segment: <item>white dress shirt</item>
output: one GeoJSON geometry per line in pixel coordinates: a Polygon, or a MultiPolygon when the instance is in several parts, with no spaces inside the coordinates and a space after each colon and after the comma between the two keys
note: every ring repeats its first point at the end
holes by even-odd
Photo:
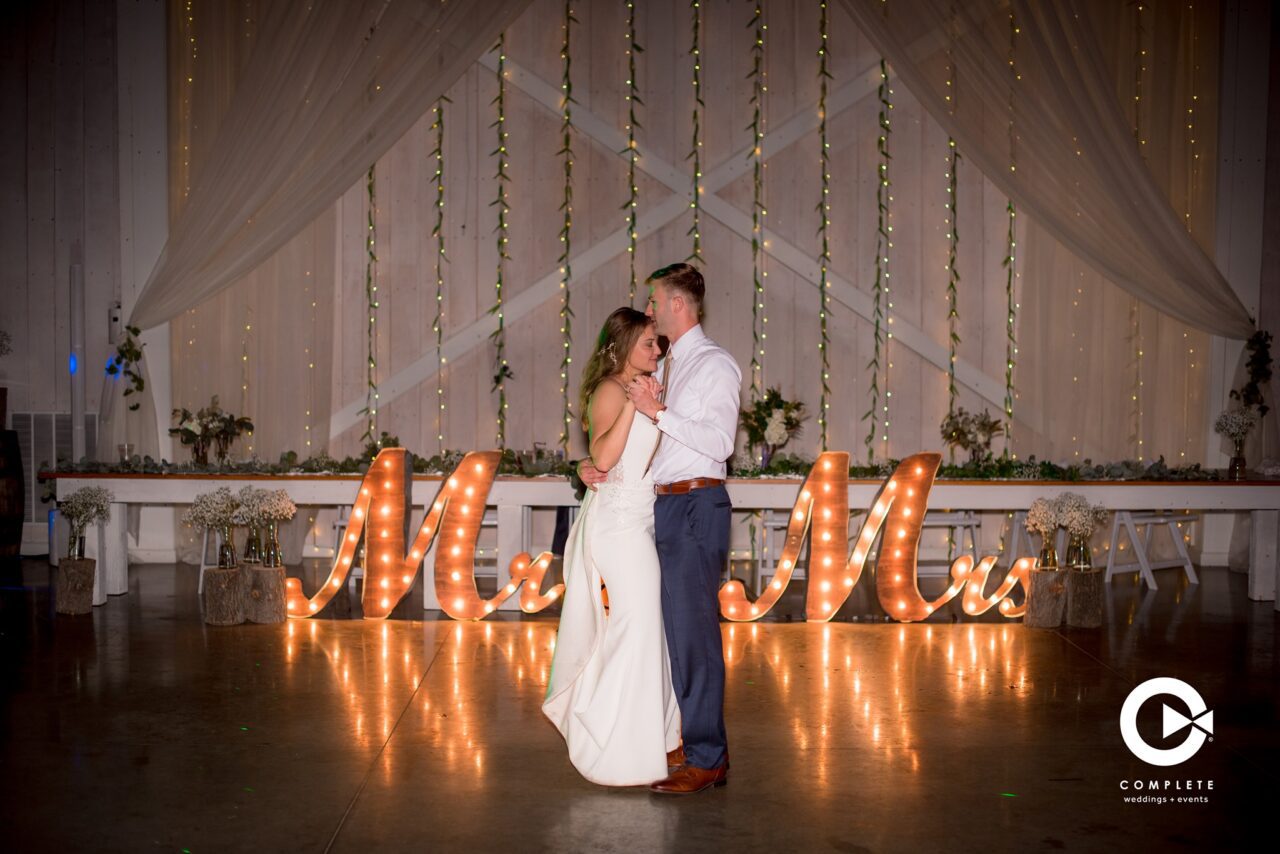
{"type": "MultiPolygon", "coordinates": [[[[701,477],[725,479],[727,471],[726,461],[734,451],[740,405],[741,371],[729,353],[709,339],[700,324],[690,329],[669,347],[668,357],[673,359],[664,401],[667,409],[659,414],[657,424],[663,435],[651,468],[653,480],[659,485],[701,477]]],[[[654,376],[663,378],[666,359],[654,376]]]]}

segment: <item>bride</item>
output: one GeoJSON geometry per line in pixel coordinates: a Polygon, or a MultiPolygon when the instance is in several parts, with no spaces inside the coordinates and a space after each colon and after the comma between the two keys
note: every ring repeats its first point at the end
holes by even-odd
{"type": "Polygon", "coordinates": [[[591,458],[599,469],[608,471],[608,479],[585,496],[565,548],[564,569],[565,592],[551,675],[543,710],[565,738],[571,762],[588,781],[611,786],[646,785],[667,776],[666,754],[680,744],[680,717],[672,682],[662,618],[659,562],[654,542],[654,487],[648,470],[658,439],[659,429],[629,401],[624,387],[635,378],[655,372],[660,351],[652,318],[625,306],[610,314],[582,377],[580,410],[589,433],[591,458]],[[601,584],[607,589],[608,614],[602,597],[601,584]]]}

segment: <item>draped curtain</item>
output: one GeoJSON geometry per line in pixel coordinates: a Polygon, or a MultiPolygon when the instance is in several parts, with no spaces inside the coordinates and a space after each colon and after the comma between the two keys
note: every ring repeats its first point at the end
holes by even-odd
{"type": "MultiPolygon", "coordinates": [[[[961,151],[1059,242],[1123,289],[1187,324],[1225,337],[1246,338],[1254,329],[1245,309],[1193,235],[1144,161],[1131,119],[1123,108],[1112,63],[1107,62],[1100,35],[1124,7],[1110,2],[1079,3],[990,0],[959,4],[946,0],[893,0],[882,5],[843,0],[842,4],[926,108],[957,140],[961,151]],[[954,64],[956,99],[948,101],[946,65],[954,64]]],[[[1162,56],[1155,62],[1216,60],[1216,39],[1206,39],[1202,28],[1197,38],[1200,55],[1162,56]]],[[[1210,111],[1203,108],[1186,121],[1201,122],[1210,111]]]]}
{"type": "MultiPolygon", "coordinates": [[[[1238,333],[1241,316],[1185,245],[1165,258],[1149,259],[1155,226],[1116,225],[1096,247],[1080,245],[1122,210],[1113,198],[1085,216],[1089,198],[1074,183],[1099,176],[1083,170],[1050,177],[1060,204],[1040,217],[1033,190],[1018,189],[1014,453],[1058,460],[1132,458],[1198,461],[1205,447],[1207,333],[1182,323],[1125,289],[1157,275],[1110,254],[1125,240],[1171,285],[1166,307],[1238,333]],[[1078,208],[1088,227],[1062,237],[1059,220],[1078,208]],[[1194,274],[1203,289],[1183,287],[1194,274]]],[[[363,424],[330,437],[329,414],[365,398],[369,324],[365,281],[368,202],[363,163],[328,207],[247,274],[233,264],[229,287],[199,302],[207,285],[225,277],[197,275],[173,324],[174,403],[196,408],[217,392],[224,406],[251,416],[259,429],[236,453],[271,458],[283,451],[353,453],[363,424]]],[[[1159,1],[1141,33],[1128,5],[1090,6],[1113,106],[1144,139],[1140,162],[1167,213],[1203,247],[1212,245],[1218,24],[1213,11],[1159,1]],[[1193,138],[1182,119],[1194,96],[1200,106],[1193,138]],[[1129,100],[1140,77],[1143,101],[1138,115],[1129,100]]],[[[429,101],[377,162],[377,377],[382,383],[433,354],[435,185],[429,101]]],[[[558,269],[561,192],[559,116],[516,85],[525,73],[558,89],[561,3],[540,0],[507,27],[508,60],[517,70],[506,96],[511,145],[509,301],[558,269]]],[[[1005,250],[1008,129],[999,117],[1008,93],[993,103],[977,85],[997,72],[963,69],[966,53],[956,51],[957,112],[983,104],[978,139],[960,140],[959,358],[1001,386],[1005,362],[1005,250]]],[[[946,345],[946,125],[890,56],[893,94],[893,312],[945,349],[946,345]]],[[[477,61],[447,90],[444,337],[484,322],[494,296],[494,72],[477,61]]],[[[818,140],[812,129],[770,155],[763,179],[768,210],[766,383],[815,409],[819,400],[816,348],[818,296],[813,284],[773,253],[786,242],[802,257],[817,258],[818,140]]],[[[832,92],[856,89],[852,104],[830,110],[832,271],[865,295],[871,292],[876,226],[877,45],[838,7],[831,24],[832,92]]],[[[181,219],[188,186],[193,204],[215,149],[231,143],[221,129],[267,29],[197,3],[191,17],[174,16],[174,207],[181,219]]],[[[493,345],[482,340],[446,367],[442,414],[433,375],[396,397],[384,392],[378,424],[418,453],[493,445],[493,345]]],[[[640,156],[687,171],[691,105],[686,4],[670,3],[639,7],[640,156]]],[[[554,444],[562,419],[557,366],[562,352],[558,295],[508,323],[510,447],[554,444]]],[[[750,31],[737,4],[703,4],[708,40],[701,55],[706,96],[704,169],[740,161],[750,117],[750,31]]],[[[817,96],[816,3],[768,3],[766,132],[812,113],[817,96]]],[[[623,5],[591,4],[575,11],[575,112],[621,130],[626,121],[623,5]]],[[[752,350],[750,242],[710,213],[700,223],[710,290],[707,330],[745,366],[752,350]]],[[[898,336],[887,342],[893,394],[889,455],[939,447],[938,425],[948,405],[946,367],[903,344],[898,336]]],[[[832,446],[863,454],[872,332],[870,320],[836,299],[832,305],[832,446]]],[[[621,227],[627,194],[625,159],[575,129],[574,256],[621,227]]],[[[572,365],[584,364],[601,321],[628,296],[626,251],[591,270],[574,261],[572,365]]],[[[688,214],[642,236],[637,253],[640,275],[689,253],[688,214]]],[[[1014,98],[1019,177],[1049,162],[1034,146],[1061,144],[1031,124],[1039,109],[1020,93],[1014,98]]],[[[717,194],[749,217],[751,191],[749,168],[717,194]]],[[[639,177],[641,215],[657,207],[671,191],[642,171],[639,177]]],[[[947,4],[913,46],[960,27],[947,4]]],[[[961,384],[958,405],[997,412],[1001,404],[961,384]]],[[[811,418],[788,450],[811,455],[818,434],[811,418]]],[[[1024,40],[1018,58],[1041,49],[1024,40]]]]}

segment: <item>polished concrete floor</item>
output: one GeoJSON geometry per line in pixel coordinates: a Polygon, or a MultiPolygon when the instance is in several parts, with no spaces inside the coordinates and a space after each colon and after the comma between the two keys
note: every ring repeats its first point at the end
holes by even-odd
{"type": "MultiPolygon", "coordinates": [[[[193,567],[154,565],[131,569],[130,591],[84,617],[55,617],[45,562],[28,559],[5,568],[0,599],[0,687],[5,695],[0,760],[1,847],[8,851],[801,851],[1245,851],[1250,834],[1273,834],[1280,775],[1280,687],[1275,610],[1247,599],[1243,576],[1206,568],[1197,587],[1166,571],[1155,593],[1127,580],[1113,587],[1103,629],[1047,631],[991,620],[899,625],[863,619],[819,625],[786,620],[724,626],[728,672],[726,711],[733,763],[729,786],[687,798],[659,798],[642,789],[609,790],[587,783],[569,766],[561,740],[539,712],[555,635],[554,615],[456,624],[403,602],[396,619],[375,623],[329,616],[285,625],[214,628],[200,622],[193,567]],[[1214,739],[1184,764],[1168,769],[1144,765],[1126,750],[1117,728],[1121,706],[1132,687],[1153,676],[1175,676],[1195,686],[1214,713],[1214,739]],[[1166,803],[1126,803],[1121,784],[1170,780],[1166,803]],[[1188,794],[1208,803],[1177,803],[1188,794]]],[[[1186,730],[1161,743],[1158,700],[1143,706],[1139,729],[1155,747],[1176,744],[1186,730]]]]}

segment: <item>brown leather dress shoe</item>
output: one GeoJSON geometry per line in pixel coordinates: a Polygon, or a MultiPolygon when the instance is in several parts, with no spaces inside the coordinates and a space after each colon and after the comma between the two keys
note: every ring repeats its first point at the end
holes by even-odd
{"type": "Polygon", "coordinates": [[[713,787],[719,787],[727,784],[727,768],[723,765],[716,769],[704,769],[685,764],[666,778],[650,785],[650,791],[657,793],[678,795],[691,794],[713,787]]]}
{"type": "Polygon", "coordinates": [[[678,745],[674,750],[667,752],[667,767],[669,773],[685,765],[687,760],[682,745],[678,745]]]}

